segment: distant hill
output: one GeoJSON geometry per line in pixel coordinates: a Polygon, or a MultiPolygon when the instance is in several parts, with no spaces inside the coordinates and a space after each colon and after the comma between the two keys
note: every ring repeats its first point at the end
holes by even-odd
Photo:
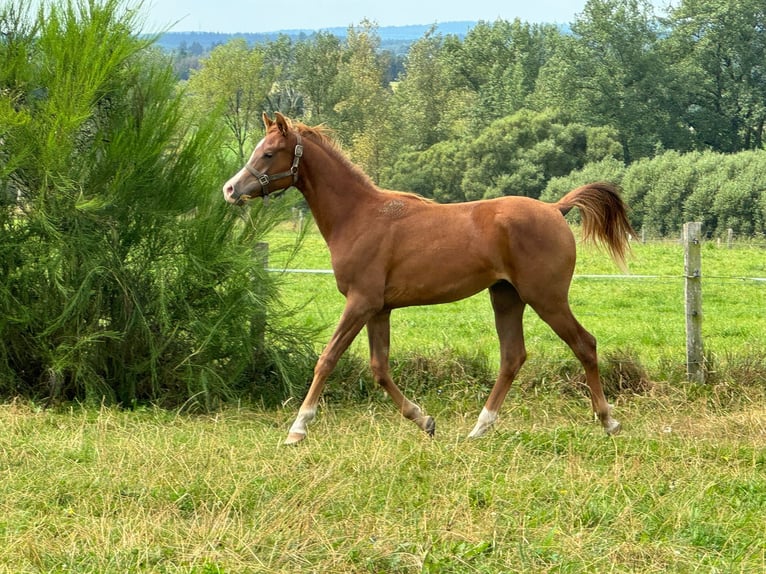
{"type": "MultiPolygon", "coordinates": [[[[348,27],[334,27],[320,30],[289,29],[266,33],[228,33],[206,32],[168,32],[161,35],[157,43],[162,48],[169,51],[174,51],[180,48],[188,49],[193,46],[204,51],[208,51],[217,44],[224,44],[234,38],[242,38],[251,44],[271,42],[284,34],[295,41],[307,40],[318,32],[328,32],[340,38],[344,38],[347,33],[348,27]]],[[[377,30],[381,40],[381,48],[395,52],[406,52],[409,46],[431,29],[432,25],[381,26],[377,30]]],[[[463,38],[476,22],[463,21],[436,24],[436,33],[444,35],[453,35],[463,38]]]]}

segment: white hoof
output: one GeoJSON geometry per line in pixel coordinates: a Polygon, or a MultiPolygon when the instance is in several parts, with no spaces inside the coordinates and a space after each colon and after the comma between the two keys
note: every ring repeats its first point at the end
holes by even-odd
{"type": "Polygon", "coordinates": [[[483,408],[479,416],[477,423],[469,435],[469,438],[478,438],[484,435],[494,424],[498,417],[497,413],[483,408]]]}
{"type": "Polygon", "coordinates": [[[283,444],[286,445],[294,445],[300,442],[306,438],[306,433],[290,432],[287,437],[283,444]]]}
{"type": "Polygon", "coordinates": [[[621,428],[620,422],[611,418],[604,422],[603,426],[606,434],[610,436],[615,435],[620,432],[621,428]]]}

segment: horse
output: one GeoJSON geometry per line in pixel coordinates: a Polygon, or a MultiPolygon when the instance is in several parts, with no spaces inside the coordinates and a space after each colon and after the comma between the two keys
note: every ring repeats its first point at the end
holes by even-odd
{"type": "Polygon", "coordinates": [[[329,250],[337,287],[346,300],[339,322],[315,365],[312,382],[284,443],[297,444],[307,436],[307,425],[314,419],[324,385],[343,353],[366,325],[369,343],[370,363],[374,381],[386,391],[402,415],[433,437],[436,421],[406,397],[393,381],[389,369],[390,314],[396,308],[454,302],[488,289],[500,348],[500,365],[497,378],[469,436],[476,439],[492,428],[513,380],[526,358],[522,320],[526,306],[530,306],[571,349],[585,371],[593,410],[608,436],[617,433],[622,425],[613,417],[600,383],[596,339],[578,323],[569,306],[568,294],[576,259],[576,240],[564,216],[575,207],[581,212],[583,240],[603,245],[617,264],[624,270],[630,235],[635,236],[617,187],[600,181],[575,188],[554,204],[516,195],[463,203],[441,204],[415,194],[381,189],[347,157],[326,127],[294,122],[277,111],[273,120],[264,112],[265,136],[256,146],[247,163],[223,185],[223,197],[235,206],[294,186],[303,194],[329,250]]]}

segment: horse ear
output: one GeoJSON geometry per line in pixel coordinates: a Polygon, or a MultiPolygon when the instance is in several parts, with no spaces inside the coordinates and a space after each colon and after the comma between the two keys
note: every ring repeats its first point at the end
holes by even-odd
{"type": "Polygon", "coordinates": [[[268,130],[274,122],[270,119],[265,111],[262,114],[262,119],[266,130],[268,130]]]}
{"type": "Polygon", "coordinates": [[[279,112],[275,112],[275,120],[278,127],[283,136],[287,135],[290,129],[290,120],[279,112]]]}

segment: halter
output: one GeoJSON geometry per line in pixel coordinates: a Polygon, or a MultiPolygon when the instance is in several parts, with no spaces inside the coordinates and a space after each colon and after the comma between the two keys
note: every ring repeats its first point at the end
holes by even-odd
{"type": "MultiPolygon", "coordinates": [[[[300,134],[296,133],[297,142],[294,151],[294,156],[291,168],[287,171],[274,174],[268,174],[260,172],[251,166],[249,162],[244,165],[247,170],[257,180],[260,185],[261,196],[265,198],[273,192],[284,190],[284,187],[269,193],[269,184],[274,181],[292,176],[292,185],[296,184],[298,177],[298,169],[300,160],[303,155],[302,139],[300,134]]],[[[238,203],[244,193],[235,188],[231,196],[238,203]]]]}

